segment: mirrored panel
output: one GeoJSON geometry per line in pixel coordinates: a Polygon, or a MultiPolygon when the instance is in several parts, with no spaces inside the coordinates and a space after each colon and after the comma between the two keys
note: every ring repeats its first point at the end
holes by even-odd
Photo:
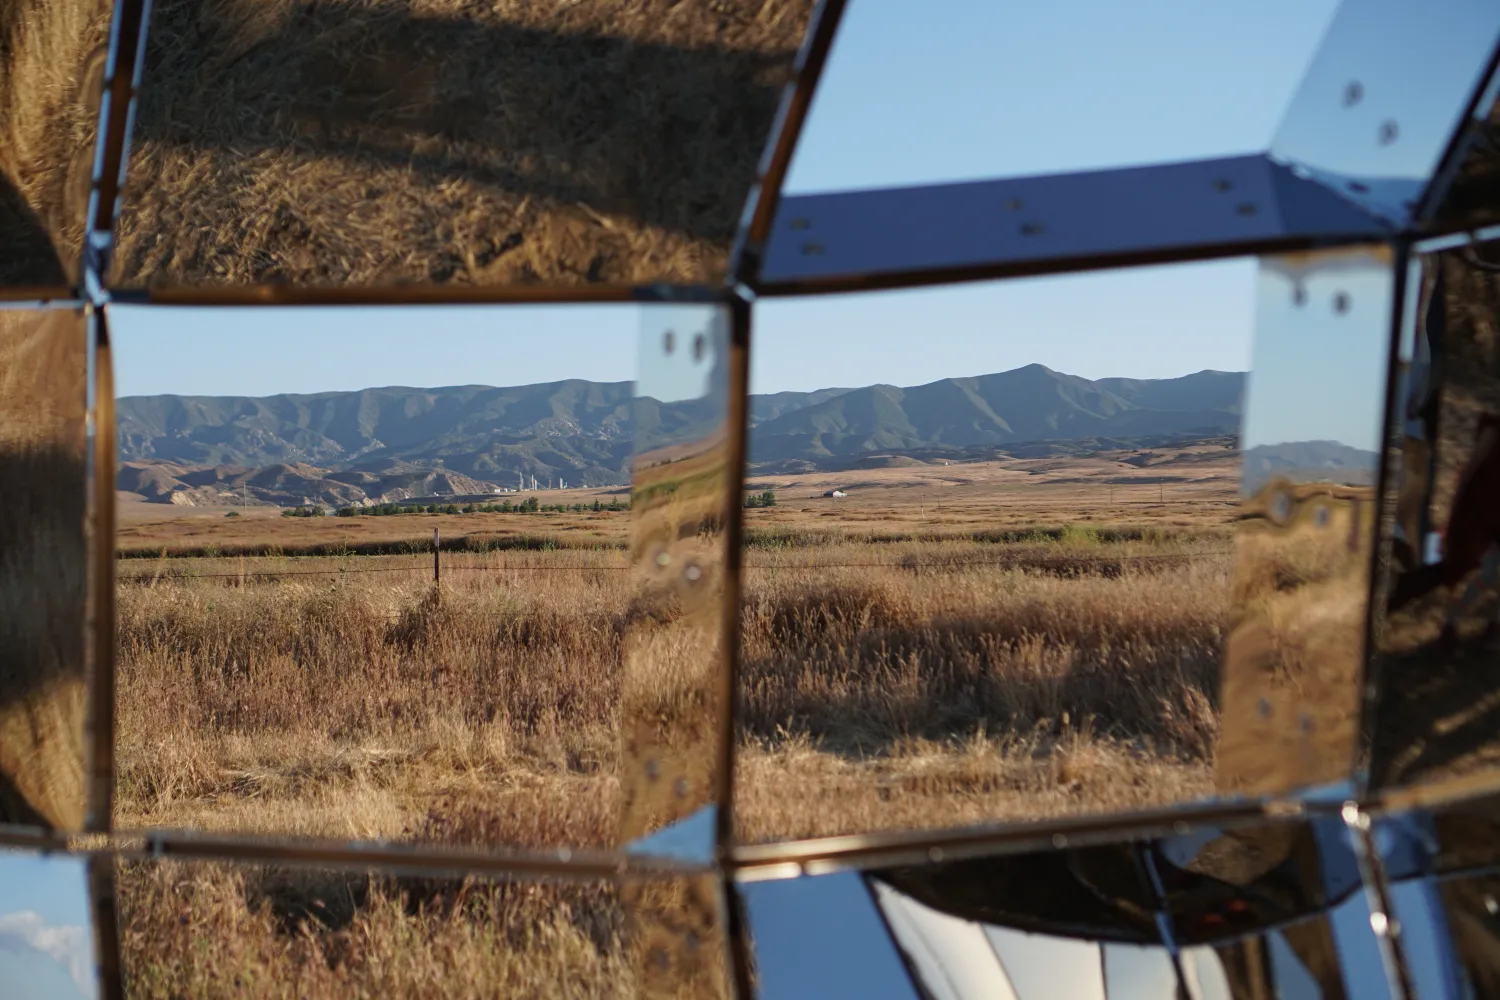
{"type": "Polygon", "coordinates": [[[630,463],[634,440],[631,406],[639,307],[601,305],[358,309],[109,307],[117,376],[117,824],[464,845],[601,846],[614,843],[618,806],[618,703],[623,637],[629,617],[630,463]]]}
{"type": "Polygon", "coordinates": [[[1127,6],[1093,3],[1084,8],[1050,5],[998,6],[948,1],[920,8],[894,0],[862,0],[848,5],[787,179],[788,194],[878,188],[1107,168],[1248,153],[1264,149],[1337,7],[1335,0],[1204,5],[1158,0],[1127,6]]]}
{"type": "Polygon", "coordinates": [[[575,283],[713,280],[725,270],[729,245],[812,4],[809,0],[683,5],[658,0],[606,5],[467,4],[456,7],[422,0],[303,2],[159,0],[155,3],[113,278],[118,285],[290,283],[322,285],[575,283]]]}
{"type": "Polygon", "coordinates": [[[1391,256],[1385,248],[1358,248],[1265,258],[1258,277],[1254,353],[1245,414],[1240,510],[1237,516],[1232,610],[1222,689],[1222,733],[1214,783],[1220,792],[1273,794],[1351,779],[1358,736],[1375,521],[1375,504],[1394,291],[1391,256]]]}
{"type": "Polygon", "coordinates": [[[106,0],[20,0],[0,9],[0,287],[64,286],[75,283],[92,180],[101,91],[106,64],[111,3],[106,0]]]}
{"type": "Polygon", "coordinates": [[[1500,12],[1493,5],[1457,0],[1415,5],[1399,0],[1351,0],[1340,5],[1327,34],[1277,129],[1270,149],[1273,157],[1338,192],[1349,200],[1400,224],[1410,219],[1479,90],[1500,37],[1500,12]]]}
{"type": "Polygon", "coordinates": [[[1500,766],[1500,740],[1496,740],[1494,694],[1500,681],[1500,627],[1496,627],[1496,569],[1500,562],[1496,531],[1497,443],[1500,439],[1500,360],[1496,340],[1499,279],[1475,254],[1494,252],[1491,245],[1422,256],[1411,280],[1414,305],[1404,319],[1399,346],[1399,373],[1388,439],[1393,452],[1390,490],[1389,563],[1380,597],[1385,620],[1379,634],[1380,692],[1372,729],[1370,780],[1374,787],[1434,781],[1500,766]]]}
{"type": "Polygon", "coordinates": [[[1202,797],[1212,793],[1220,667],[1230,608],[1229,578],[1241,463],[1239,436],[1255,296],[1253,261],[1240,261],[907,291],[757,302],[748,455],[744,495],[744,593],[737,702],[736,829],[741,840],[755,841],[1114,811],[1202,797]]]}
{"type": "Polygon", "coordinates": [[[85,725],[88,695],[85,646],[87,586],[86,555],[86,363],[88,327],[81,308],[62,306],[51,308],[0,308],[0,488],[7,499],[0,511],[0,822],[69,830],[81,829],[86,811],[85,725]]]}
{"type": "Polygon", "coordinates": [[[862,997],[1036,1000],[1063,996],[1085,1000],[1171,1000],[1179,995],[1179,980],[1135,846],[1127,845],[1007,856],[740,884],[738,888],[759,997],[862,997]]]}
{"type": "MultiPolygon", "coordinates": [[[[652,933],[624,901],[625,887],[597,881],[529,881],[384,874],[380,872],[170,860],[121,862],[118,875],[123,983],[128,996],[169,997],[203,995],[256,997],[293,987],[301,996],[378,997],[436,996],[466,998],[505,996],[630,997],[642,996],[725,997],[722,928],[715,923],[701,942],[652,933]],[[656,942],[658,968],[647,970],[645,942],[656,942]]],[[[654,886],[655,898],[663,904],[691,895],[690,884],[667,880],[654,886]]]]}
{"type": "MultiPolygon", "coordinates": [[[[0,997],[13,998],[47,997],[62,1000],[87,1000],[116,994],[101,989],[99,950],[101,944],[95,932],[87,859],[0,848],[0,997]]],[[[114,948],[113,939],[102,946],[114,948]]]]}
{"type": "Polygon", "coordinates": [[[637,850],[709,861],[715,841],[718,805],[725,794],[724,736],[729,696],[724,632],[733,615],[727,604],[727,507],[736,471],[730,463],[730,367],[744,363],[743,348],[732,351],[728,309],[716,306],[661,305],[643,310],[635,404],[636,442],[632,473],[632,591],[625,624],[624,683],[621,691],[623,836],[637,850]]]}
{"type": "Polygon", "coordinates": [[[1277,997],[1310,1000],[1393,996],[1387,954],[1374,928],[1387,926],[1383,913],[1372,912],[1346,826],[1337,818],[1304,822],[1264,823],[1229,829],[1200,828],[1150,844],[1146,854],[1162,889],[1181,956],[1187,995],[1197,1000],[1270,1000],[1277,997]]]}
{"type": "Polygon", "coordinates": [[[1428,219],[1421,220],[1435,231],[1471,230],[1494,224],[1500,217],[1500,200],[1495,197],[1495,183],[1500,171],[1500,89],[1500,72],[1491,80],[1469,121],[1455,162],[1449,165],[1450,175],[1440,180],[1446,187],[1429,192],[1428,219]]]}

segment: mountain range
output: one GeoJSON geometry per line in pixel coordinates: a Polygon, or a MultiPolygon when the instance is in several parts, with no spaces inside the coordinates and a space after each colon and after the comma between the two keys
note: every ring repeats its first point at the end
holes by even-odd
{"type": "MultiPolygon", "coordinates": [[[[383,388],[267,397],[137,396],[116,401],[122,489],[152,499],[203,502],[228,494],[271,502],[343,503],[446,492],[478,492],[496,485],[515,486],[520,475],[559,478],[584,487],[626,484],[637,436],[651,442],[689,439],[708,430],[714,407],[695,401],[632,400],[632,382],[565,381],[514,387],[383,388]]],[[[1034,364],[1003,373],[943,379],[918,386],[875,385],[751,396],[751,465],[760,472],[845,468],[868,462],[1021,454],[1043,442],[1104,443],[1192,438],[1238,433],[1245,373],[1206,371],[1171,379],[1080,378],[1034,364]]]]}

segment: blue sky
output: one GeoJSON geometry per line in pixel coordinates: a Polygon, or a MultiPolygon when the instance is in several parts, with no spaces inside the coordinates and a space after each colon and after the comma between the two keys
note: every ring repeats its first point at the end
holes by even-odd
{"type": "MultiPolygon", "coordinates": [[[[791,192],[923,183],[1243,153],[1265,148],[1334,11],[1335,0],[1139,0],[1057,0],[1002,4],[953,3],[949,12],[904,0],[853,0],[788,181],[791,192]]],[[[901,292],[761,303],[757,309],[755,392],[885,382],[907,385],[1040,363],[1081,376],[1171,377],[1207,368],[1246,369],[1256,284],[1253,262],[1239,261],[901,292]]],[[[123,395],[165,392],[257,395],[386,385],[515,384],[567,378],[634,379],[641,317],[633,307],[573,306],[363,311],[120,309],[115,313],[117,390],[123,395]]]]}
{"type": "Polygon", "coordinates": [[[0,884],[5,887],[5,902],[0,908],[0,994],[7,996],[85,997],[97,995],[96,967],[84,861],[77,858],[38,855],[25,852],[0,850],[0,884]]]}

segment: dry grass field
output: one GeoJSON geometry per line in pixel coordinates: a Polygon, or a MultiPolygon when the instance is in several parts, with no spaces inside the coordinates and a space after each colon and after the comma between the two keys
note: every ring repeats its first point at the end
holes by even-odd
{"type": "MultiPolygon", "coordinates": [[[[753,490],[774,489],[778,505],[748,512],[736,810],[743,839],[1026,819],[1178,801],[1212,792],[1219,668],[1229,605],[1235,461],[1230,455],[1181,482],[1144,470],[1048,460],[755,479],[753,490]],[[820,495],[837,484],[851,495],[834,500],[820,495]]],[[[625,652],[643,614],[624,545],[631,515],[466,515],[294,520],[256,514],[234,519],[161,508],[122,511],[121,548],[254,544],[402,530],[418,543],[440,522],[447,537],[555,536],[557,546],[444,553],[442,594],[432,594],[430,555],[170,557],[120,560],[117,823],[451,844],[612,845],[621,803],[621,694],[625,652]]],[[[470,888],[260,869],[171,865],[122,871],[125,962],[134,995],[418,995],[493,994],[491,983],[546,982],[553,996],[631,995],[641,964],[629,956],[618,895],[602,888],[470,888]]],[[[708,993],[711,976],[667,978],[668,992],[708,993]]],[[[648,612],[669,622],[682,603],[651,599],[648,612]]]]}
{"type": "Polygon", "coordinates": [[[82,825],[85,809],[84,733],[86,698],[84,647],[85,595],[85,519],[84,324],[79,313],[61,310],[0,310],[0,551],[0,729],[0,821],[75,830],[82,825]]]}

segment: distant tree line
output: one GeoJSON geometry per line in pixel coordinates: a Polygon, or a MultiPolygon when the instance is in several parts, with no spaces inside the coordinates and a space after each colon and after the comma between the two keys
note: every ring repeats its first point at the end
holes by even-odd
{"type": "Polygon", "coordinates": [[[769,489],[759,494],[750,494],[745,497],[744,508],[763,508],[774,507],[776,503],[775,493],[769,489]]]}
{"type": "Polygon", "coordinates": [[[458,505],[454,504],[411,504],[385,503],[360,507],[351,506],[339,508],[335,513],[341,517],[366,516],[383,516],[413,514],[530,513],[542,512],[575,513],[630,510],[630,504],[613,497],[607,504],[597,499],[590,504],[542,504],[534,495],[514,504],[509,500],[496,503],[458,505]]]}

